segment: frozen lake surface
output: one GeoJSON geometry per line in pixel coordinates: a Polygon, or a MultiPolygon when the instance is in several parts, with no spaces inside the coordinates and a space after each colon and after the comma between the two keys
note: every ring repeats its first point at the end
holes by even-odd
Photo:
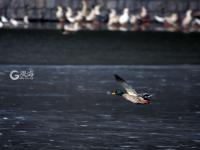
{"type": "Polygon", "coordinates": [[[139,66],[116,66],[76,65],[50,66],[34,65],[30,66],[24,65],[0,65],[0,149],[27,149],[31,150],[42,149],[52,150],[59,149],[111,149],[122,150],[161,149],[165,150],[186,149],[200,149],[200,65],[139,66]],[[107,91],[121,88],[115,81],[113,77],[114,73],[118,74],[124,78],[135,87],[138,92],[147,92],[155,94],[151,105],[136,105],[124,100],[119,97],[115,97],[106,94],[107,91]],[[33,69],[34,75],[33,80],[11,80],[9,75],[12,70],[21,71],[28,70],[33,69]]]}

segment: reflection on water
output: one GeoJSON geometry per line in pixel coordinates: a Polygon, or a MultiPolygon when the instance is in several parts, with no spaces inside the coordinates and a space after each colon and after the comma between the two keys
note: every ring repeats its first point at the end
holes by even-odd
{"type": "Polygon", "coordinates": [[[86,66],[30,66],[2,65],[0,68],[0,131],[1,149],[88,149],[152,149],[199,149],[200,145],[200,123],[199,119],[200,115],[200,103],[199,99],[200,81],[199,75],[200,71],[200,66],[86,66]],[[105,93],[109,90],[115,89],[121,87],[114,81],[113,74],[116,73],[121,75],[140,92],[144,91],[149,92],[154,94],[152,105],[145,106],[135,105],[118,97],[113,97],[105,93]],[[18,80],[14,81],[9,78],[10,71],[15,70],[22,71],[30,68],[34,70],[34,80],[18,80]]]}

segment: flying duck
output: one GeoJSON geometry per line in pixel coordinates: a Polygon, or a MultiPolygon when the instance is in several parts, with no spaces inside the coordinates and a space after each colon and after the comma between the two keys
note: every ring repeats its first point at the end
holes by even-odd
{"type": "Polygon", "coordinates": [[[150,104],[150,99],[148,98],[152,96],[146,93],[139,94],[134,90],[136,89],[131,88],[133,87],[129,85],[124,79],[119,76],[115,74],[114,76],[116,81],[120,83],[121,85],[125,90],[126,91],[120,90],[114,90],[112,93],[112,95],[121,96],[125,99],[133,103],[137,104],[141,104],[145,105],[146,104],[150,104]]]}

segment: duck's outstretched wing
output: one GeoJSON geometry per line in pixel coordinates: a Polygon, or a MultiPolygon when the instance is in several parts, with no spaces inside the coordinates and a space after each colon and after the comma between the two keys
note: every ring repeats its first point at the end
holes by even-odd
{"type": "Polygon", "coordinates": [[[119,82],[121,85],[126,91],[129,95],[137,96],[138,95],[136,91],[134,91],[136,90],[132,88],[132,86],[127,83],[124,79],[119,76],[115,74],[114,76],[117,82],[119,82]]]}

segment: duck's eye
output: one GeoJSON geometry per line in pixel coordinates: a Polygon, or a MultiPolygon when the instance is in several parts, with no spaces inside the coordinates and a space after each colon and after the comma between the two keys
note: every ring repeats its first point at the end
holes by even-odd
{"type": "Polygon", "coordinates": [[[149,98],[151,96],[149,94],[145,94],[141,97],[145,98],[149,98]]]}
{"type": "Polygon", "coordinates": [[[151,97],[151,95],[146,93],[146,94],[143,95],[146,97],[151,97]]]}

